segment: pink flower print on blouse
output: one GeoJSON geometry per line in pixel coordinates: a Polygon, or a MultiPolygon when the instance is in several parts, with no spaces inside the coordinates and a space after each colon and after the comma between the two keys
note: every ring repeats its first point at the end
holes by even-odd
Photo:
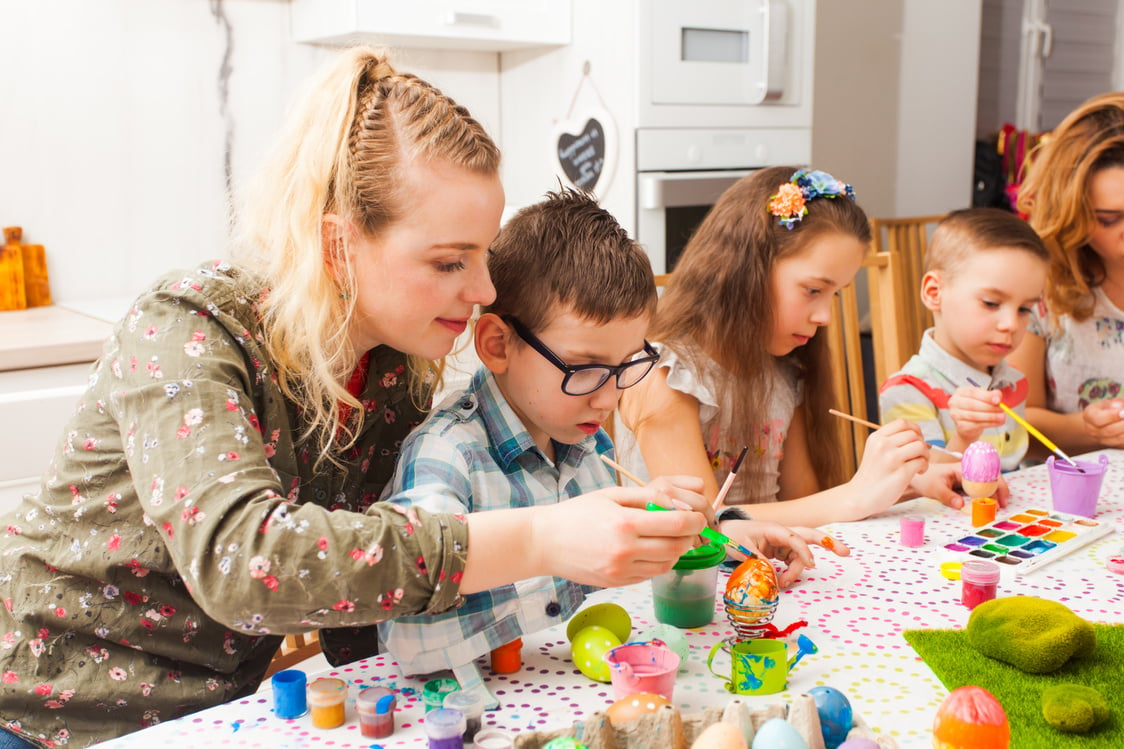
{"type": "Polygon", "coordinates": [[[203,343],[207,336],[200,330],[195,330],[190,341],[184,345],[184,350],[185,354],[191,357],[196,358],[205,353],[205,347],[203,343]]]}

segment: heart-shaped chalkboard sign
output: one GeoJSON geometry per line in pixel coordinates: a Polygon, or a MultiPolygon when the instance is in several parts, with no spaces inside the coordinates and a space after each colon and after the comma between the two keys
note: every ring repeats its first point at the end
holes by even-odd
{"type": "Polygon", "coordinates": [[[593,191],[600,177],[605,163],[605,147],[604,128],[598,120],[590,118],[580,134],[563,133],[559,136],[557,146],[558,160],[566,176],[573,185],[587,191],[593,191]]]}
{"type": "Polygon", "coordinates": [[[582,190],[604,195],[611,178],[616,157],[615,133],[612,121],[607,112],[597,111],[592,113],[587,112],[586,116],[558,123],[555,129],[555,154],[561,175],[572,185],[582,190]]]}

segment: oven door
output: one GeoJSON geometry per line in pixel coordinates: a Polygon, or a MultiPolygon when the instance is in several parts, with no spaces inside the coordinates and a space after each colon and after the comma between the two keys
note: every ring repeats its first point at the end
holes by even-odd
{"type": "Polygon", "coordinates": [[[637,221],[636,238],[644,247],[650,258],[654,274],[670,273],[690,237],[721,194],[738,180],[754,170],[715,170],[690,172],[639,172],[637,178],[637,221]]]}

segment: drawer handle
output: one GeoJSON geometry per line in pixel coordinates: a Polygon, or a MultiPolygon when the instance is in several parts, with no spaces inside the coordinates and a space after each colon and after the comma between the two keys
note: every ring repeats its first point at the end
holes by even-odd
{"type": "Polygon", "coordinates": [[[457,11],[451,11],[447,17],[446,25],[464,25],[481,26],[498,27],[498,19],[495,15],[478,13],[469,13],[457,11]]]}

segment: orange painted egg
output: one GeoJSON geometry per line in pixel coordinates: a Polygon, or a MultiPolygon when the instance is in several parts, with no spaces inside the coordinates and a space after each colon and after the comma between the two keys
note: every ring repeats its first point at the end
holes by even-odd
{"type": "Polygon", "coordinates": [[[776,573],[771,563],[767,560],[756,558],[748,558],[732,571],[726,585],[725,597],[734,604],[744,606],[774,606],[777,602],[779,588],[776,573]]]}
{"type": "Polygon", "coordinates": [[[656,712],[666,705],[671,705],[670,701],[661,695],[647,692],[640,692],[623,697],[615,702],[606,710],[606,714],[615,725],[624,722],[638,719],[647,714],[656,712]]]}
{"type": "Polygon", "coordinates": [[[938,708],[933,725],[934,749],[1008,749],[1010,741],[1010,727],[1003,707],[989,691],[977,686],[964,686],[953,690],[938,708]]]}

